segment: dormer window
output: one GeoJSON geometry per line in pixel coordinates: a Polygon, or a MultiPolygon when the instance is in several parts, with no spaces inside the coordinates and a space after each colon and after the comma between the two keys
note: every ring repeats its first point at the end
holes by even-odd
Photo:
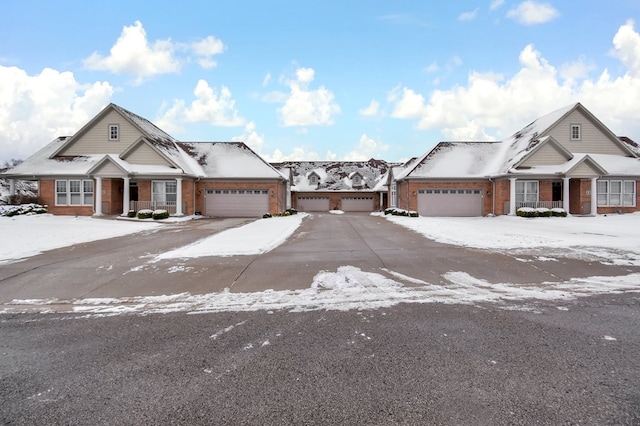
{"type": "Polygon", "coordinates": [[[581,126],[578,124],[575,124],[571,125],[571,140],[581,140],[581,126]]]}
{"type": "Polygon", "coordinates": [[[362,180],[360,175],[357,174],[352,177],[352,182],[353,186],[359,186],[362,184],[362,180]]]}
{"type": "Polygon", "coordinates": [[[116,124],[113,124],[109,125],[109,140],[114,141],[120,140],[119,139],[119,126],[116,124]]]}
{"type": "Polygon", "coordinates": [[[309,183],[312,185],[317,185],[318,183],[318,176],[314,174],[313,174],[309,176],[309,183]]]}

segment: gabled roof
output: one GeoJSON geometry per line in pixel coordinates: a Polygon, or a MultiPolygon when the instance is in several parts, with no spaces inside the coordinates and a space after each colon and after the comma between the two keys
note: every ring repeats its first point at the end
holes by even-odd
{"type": "Polygon", "coordinates": [[[396,180],[401,180],[405,178],[482,178],[488,175],[487,165],[495,155],[500,146],[499,142],[452,142],[446,141],[439,143],[432,149],[396,176],[396,180]]]}
{"type": "Polygon", "coordinates": [[[302,192],[313,191],[373,191],[390,166],[382,160],[371,159],[367,161],[291,161],[272,164],[279,169],[290,169],[293,176],[292,191],[302,192]],[[360,185],[354,187],[351,178],[357,172],[362,178],[360,185]],[[312,174],[317,175],[320,181],[316,184],[311,184],[309,179],[312,174]]]}
{"type": "Polygon", "coordinates": [[[80,138],[90,129],[112,111],[115,111],[136,128],[149,140],[157,144],[168,143],[173,143],[177,141],[171,136],[146,119],[111,102],[100,112],[86,124],[77,132],[69,138],[55,151],[50,155],[53,157],[57,155],[70,145],[80,138]]]}
{"type": "Polygon", "coordinates": [[[552,136],[545,136],[540,138],[537,144],[534,145],[518,162],[513,165],[513,168],[518,168],[522,164],[532,157],[545,146],[550,146],[558,152],[567,161],[573,158],[573,154],[568,150],[561,144],[556,141],[552,136]]]}
{"type": "Polygon", "coordinates": [[[619,139],[632,151],[637,155],[635,156],[640,156],[640,144],[639,144],[628,137],[624,136],[620,136],[619,139]]]}

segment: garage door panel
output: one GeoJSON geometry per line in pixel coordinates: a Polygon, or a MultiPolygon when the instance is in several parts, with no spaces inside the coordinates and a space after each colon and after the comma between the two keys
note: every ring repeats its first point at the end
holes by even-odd
{"type": "Polygon", "coordinates": [[[418,211],[421,216],[450,216],[461,217],[482,216],[482,191],[477,189],[429,189],[427,190],[420,190],[418,196],[418,211]]]}
{"type": "Polygon", "coordinates": [[[341,202],[342,210],[346,212],[370,212],[374,210],[374,201],[373,197],[343,197],[341,202]]]}
{"type": "Polygon", "coordinates": [[[298,210],[304,212],[322,212],[330,210],[330,199],[327,197],[298,197],[297,202],[298,210]]]}
{"type": "Polygon", "coordinates": [[[236,189],[232,190],[207,190],[205,204],[205,214],[209,216],[220,217],[260,217],[265,213],[269,212],[269,196],[267,190],[242,189],[236,189]]]}

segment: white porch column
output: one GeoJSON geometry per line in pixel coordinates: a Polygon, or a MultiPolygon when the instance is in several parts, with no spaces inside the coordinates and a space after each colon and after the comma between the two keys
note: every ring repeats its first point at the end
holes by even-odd
{"type": "Polygon", "coordinates": [[[184,180],[180,177],[176,179],[176,187],[177,185],[176,194],[176,216],[181,216],[183,215],[182,206],[182,180],[184,180]]]}
{"type": "Polygon", "coordinates": [[[591,216],[596,216],[597,214],[597,178],[595,178],[597,177],[591,178],[591,193],[590,191],[591,197],[591,216]]]}
{"type": "Polygon", "coordinates": [[[95,211],[94,215],[97,216],[101,216],[102,214],[102,178],[100,177],[96,177],[95,199],[95,211]]]}
{"type": "Polygon", "coordinates": [[[510,188],[509,209],[509,215],[515,215],[516,213],[516,178],[509,178],[510,184],[510,188]]]}
{"type": "Polygon", "coordinates": [[[123,180],[123,209],[122,216],[126,216],[128,215],[130,200],[130,181],[129,177],[124,177],[123,180]]]}
{"type": "Polygon", "coordinates": [[[9,179],[9,187],[10,185],[9,195],[14,196],[16,191],[15,186],[15,180],[13,179],[9,179]]]}
{"type": "Polygon", "coordinates": [[[563,177],[563,208],[567,214],[569,214],[570,208],[570,190],[569,192],[570,179],[569,177],[565,177],[564,179],[563,177]]]}

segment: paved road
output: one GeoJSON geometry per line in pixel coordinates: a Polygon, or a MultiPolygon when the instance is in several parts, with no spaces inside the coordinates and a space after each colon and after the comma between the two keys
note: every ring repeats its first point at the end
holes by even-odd
{"type": "Polygon", "coordinates": [[[167,226],[161,230],[73,246],[51,251],[24,261],[0,267],[0,304],[16,299],[61,299],[158,295],[187,292],[194,294],[216,292],[228,288],[238,293],[268,289],[308,289],[319,270],[335,271],[338,267],[348,265],[383,274],[382,268],[434,284],[446,284],[442,274],[452,271],[465,271],[474,277],[497,283],[534,283],[548,281],[561,281],[575,277],[628,274],[631,269],[565,259],[558,262],[541,262],[532,257],[523,262],[527,256],[518,255],[518,259],[509,255],[439,244],[382,218],[363,214],[315,214],[305,219],[302,225],[289,241],[269,253],[259,256],[210,257],[149,262],[159,253],[182,246],[220,231],[247,222],[239,219],[201,220],[167,226]]]}
{"type": "Polygon", "coordinates": [[[130,424],[332,424],[527,425],[534,424],[634,425],[640,424],[640,298],[629,295],[585,298],[575,302],[540,306],[542,314],[501,310],[495,305],[405,305],[369,311],[288,313],[245,312],[190,315],[178,314],[84,318],[69,314],[0,314],[0,424],[30,425],[37,424],[111,425],[130,424]]]}
{"type": "MultiPolygon", "coordinates": [[[[536,303],[537,313],[505,309],[505,305],[408,304],[368,311],[328,312],[239,312],[190,315],[185,313],[100,317],[66,313],[0,315],[0,424],[450,424],[640,424],[640,297],[636,292],[622,295],[584,297],[574,301],[536,303]]],[[[63,298],[144,295],[186,291],[207,293],[229,287],[233,291],[307,288],[319,270],[333,271],[346,264],[373,272],[391,271],[440,285],[446,272],[459,270],[492,282],[525,282],[558,281],[581,276],[629,274],[629,269],[568,260],[556,262],[521,261],[507,255],[437,244],[376,216],[348,215],[311,215],[288,242],[264,256],[215,257],[147,263],[157,254],[244,222],[207,220],[167,227],[162,230],[55,250],[0,269],[0,299],[59,297],[63,298]],[[189,272],[168,273],[176,265],[192,268],[189,272]]]]}

